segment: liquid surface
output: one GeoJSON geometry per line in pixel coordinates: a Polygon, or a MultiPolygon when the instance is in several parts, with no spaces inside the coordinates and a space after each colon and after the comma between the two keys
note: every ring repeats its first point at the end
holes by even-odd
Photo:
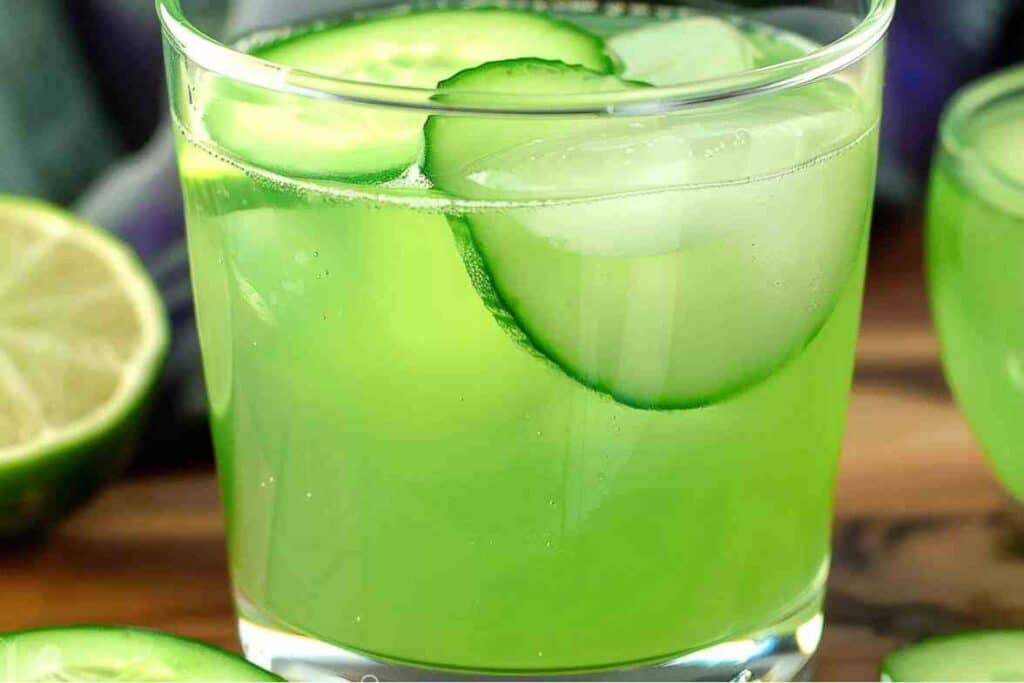
{"type": "MultiPolygon", "coordinates": [[[[878,58],[859,71],[788,95],[729,105],[700,114],[584,120],[522,140],[514,127],[482,118],[450,132],[427,130],[426,144],[445,148],[443,158],[425,168],[415,162],[394,178],[322,178],[329,166],[296,156],[291,170],[261,165],[220,144],[179,106],[181,161],[201,338],[225,503],[234,583],[257,619],[375,657],[485,673],[590,670],[661,659],[765,630],[818,611],[827,565],[832,492],[856,337],[875,156],[878,58]]],[[[749,45],[742,49],[774,61],[793,55],[795,40],[728,22],[749,45]]],[[[658,19],[573,15],[573,21],[608,37],[652,25],[658,19]]],[[[341,115],[331,110],[303,119],[303,125],[341,115]]]]}

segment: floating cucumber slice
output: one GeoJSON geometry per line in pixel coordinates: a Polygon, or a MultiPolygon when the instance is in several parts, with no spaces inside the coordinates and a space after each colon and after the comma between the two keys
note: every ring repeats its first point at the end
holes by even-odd
{"type": "MultiPolygon", "coordinates": [[[[486,305],[512,337],[553,362],[582,383],[638,408],[674,409],[708,404],[759,382],[805,345],[825,321],[856,260],[868,215],[873,150],[853,92],[835,83],[712,109],[657,117],[524,120],[433,115],[426,125],[424,170],[436,187],[463,199],[513,203],[506,207],[471,211],[451,221],[469,272],[486,305]],[[830,158],[821,156],[831,150],[844,150],[830,158]]],[[[480,66],[444,82],[445,96],[457,101],[462,88],[473,97],[489,88],[527,93],[616,90],[637,86],[611,76],[549,62],[519,60],[480,66]]]]}
{"type": "Polygon", "coordinates": [[[883,661],[882,681],[1024,681],[1024,631],[982,631],[930,638],[890,653],[883,661]]]}
{"type": "MultiPolygon", "coordinates": [[[[605,51],[603,41],[572,24],[535,12],[494,8],[440,9],[377,17],[299,35],[255,49],[253,54],[273,62],[345,79],[389,85],[428,88],[459,71],[489,61],[528,56],[555,59],[606,72],[614,71],[615,63],[605,51]]],[[[397,177],[419,158],[424,117],[421,113],[287,95],[213,77],[202,115],[208,133],[221,147],[249,162],[293,176],[359,181],[379,181],[397,177]]]]}
{"type": "Polygon", "coordinates": [[[739,29],[729,22],[711,16],[697,16],[665,22],[656,23],[617,35],[609,40],[608,45],[624,65],[622,76],[660,86],[674,85],[726,76],[754,68],[756,63],[757,48],[739,29]]]}
{"type": "Polygon", "coordinates": [[[99,626],[73,626],[37,629],[0,635],[0,680],[26,681],[279,681],[283,679],[252,664],[241,657],[206,643],[146,629],[99,626]]]}

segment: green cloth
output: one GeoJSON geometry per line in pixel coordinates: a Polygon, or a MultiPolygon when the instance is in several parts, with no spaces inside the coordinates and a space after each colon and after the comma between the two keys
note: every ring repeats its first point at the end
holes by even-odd
{"type": "Polygon", "coordinates": [[[116,158],[120,146],[103,112],[90,79],[90,74],[58,0],[0,0],[0,26],[5,28],[0,45],[0,193],[28,194],[63,203],[70,201],[104,168],[116,158]]]}

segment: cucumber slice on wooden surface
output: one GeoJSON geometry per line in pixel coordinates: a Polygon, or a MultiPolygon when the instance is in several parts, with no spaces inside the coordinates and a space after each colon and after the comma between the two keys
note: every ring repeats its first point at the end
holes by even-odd
{"type": "Polygon", "coordinates": [[[1024,681],[1024,630],[1004,630],[1000,631],[979,631],[929,638],[897,650],[886,656],[882,666],[882,681],[1024,681]]]}
{"type": "Polygon", "coordinates": [[[252,664],[240,656],[203,642],[162,632],[138,628],[89,625],[47,628],[0,634],[0,680],[23,681],[279,681],[285,680],[252,664]]]}

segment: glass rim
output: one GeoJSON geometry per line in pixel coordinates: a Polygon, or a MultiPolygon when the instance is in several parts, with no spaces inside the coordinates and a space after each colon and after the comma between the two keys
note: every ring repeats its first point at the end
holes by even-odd
{"type": "Polygon", "coordinates": [[[981,168],[991,178],[1015,192],[1024,193],[1024,183],[1006,174],[964,139],[964,134],[974,120],[991,106],[1011,97],[1024,97],[1024,64],[1018,64],[995,72],[965,85],[954,94],[941,119],[939,137],[941,149],[959,166],[981,168]]]}
{"type": "MultiPolygon", "coordinates": [[[[275,91],[313,98],[360,104],[436,112],[524,115],[593,114],[639,115],[663,112],[745,98],[798,87],[828,77],[860,61],[884,38],[893,18],[896,0],[869,0],[869,10],[856,26],[837,40],[796,58],[733,75],[678,85],[595,93],[570,93],[550,95],[524,95],[520,93],[478,93],[472,106],[445,103],[433,97],[444,90],[349,80],[274,63],[217,40],[200,30],[186,17],[179,0],[156,0],[158,14],[164,36],[172,48],[206,70],[226,78],[275,91]]],[[[469,2],[468,6],[494,4],[469,2]]]]}

